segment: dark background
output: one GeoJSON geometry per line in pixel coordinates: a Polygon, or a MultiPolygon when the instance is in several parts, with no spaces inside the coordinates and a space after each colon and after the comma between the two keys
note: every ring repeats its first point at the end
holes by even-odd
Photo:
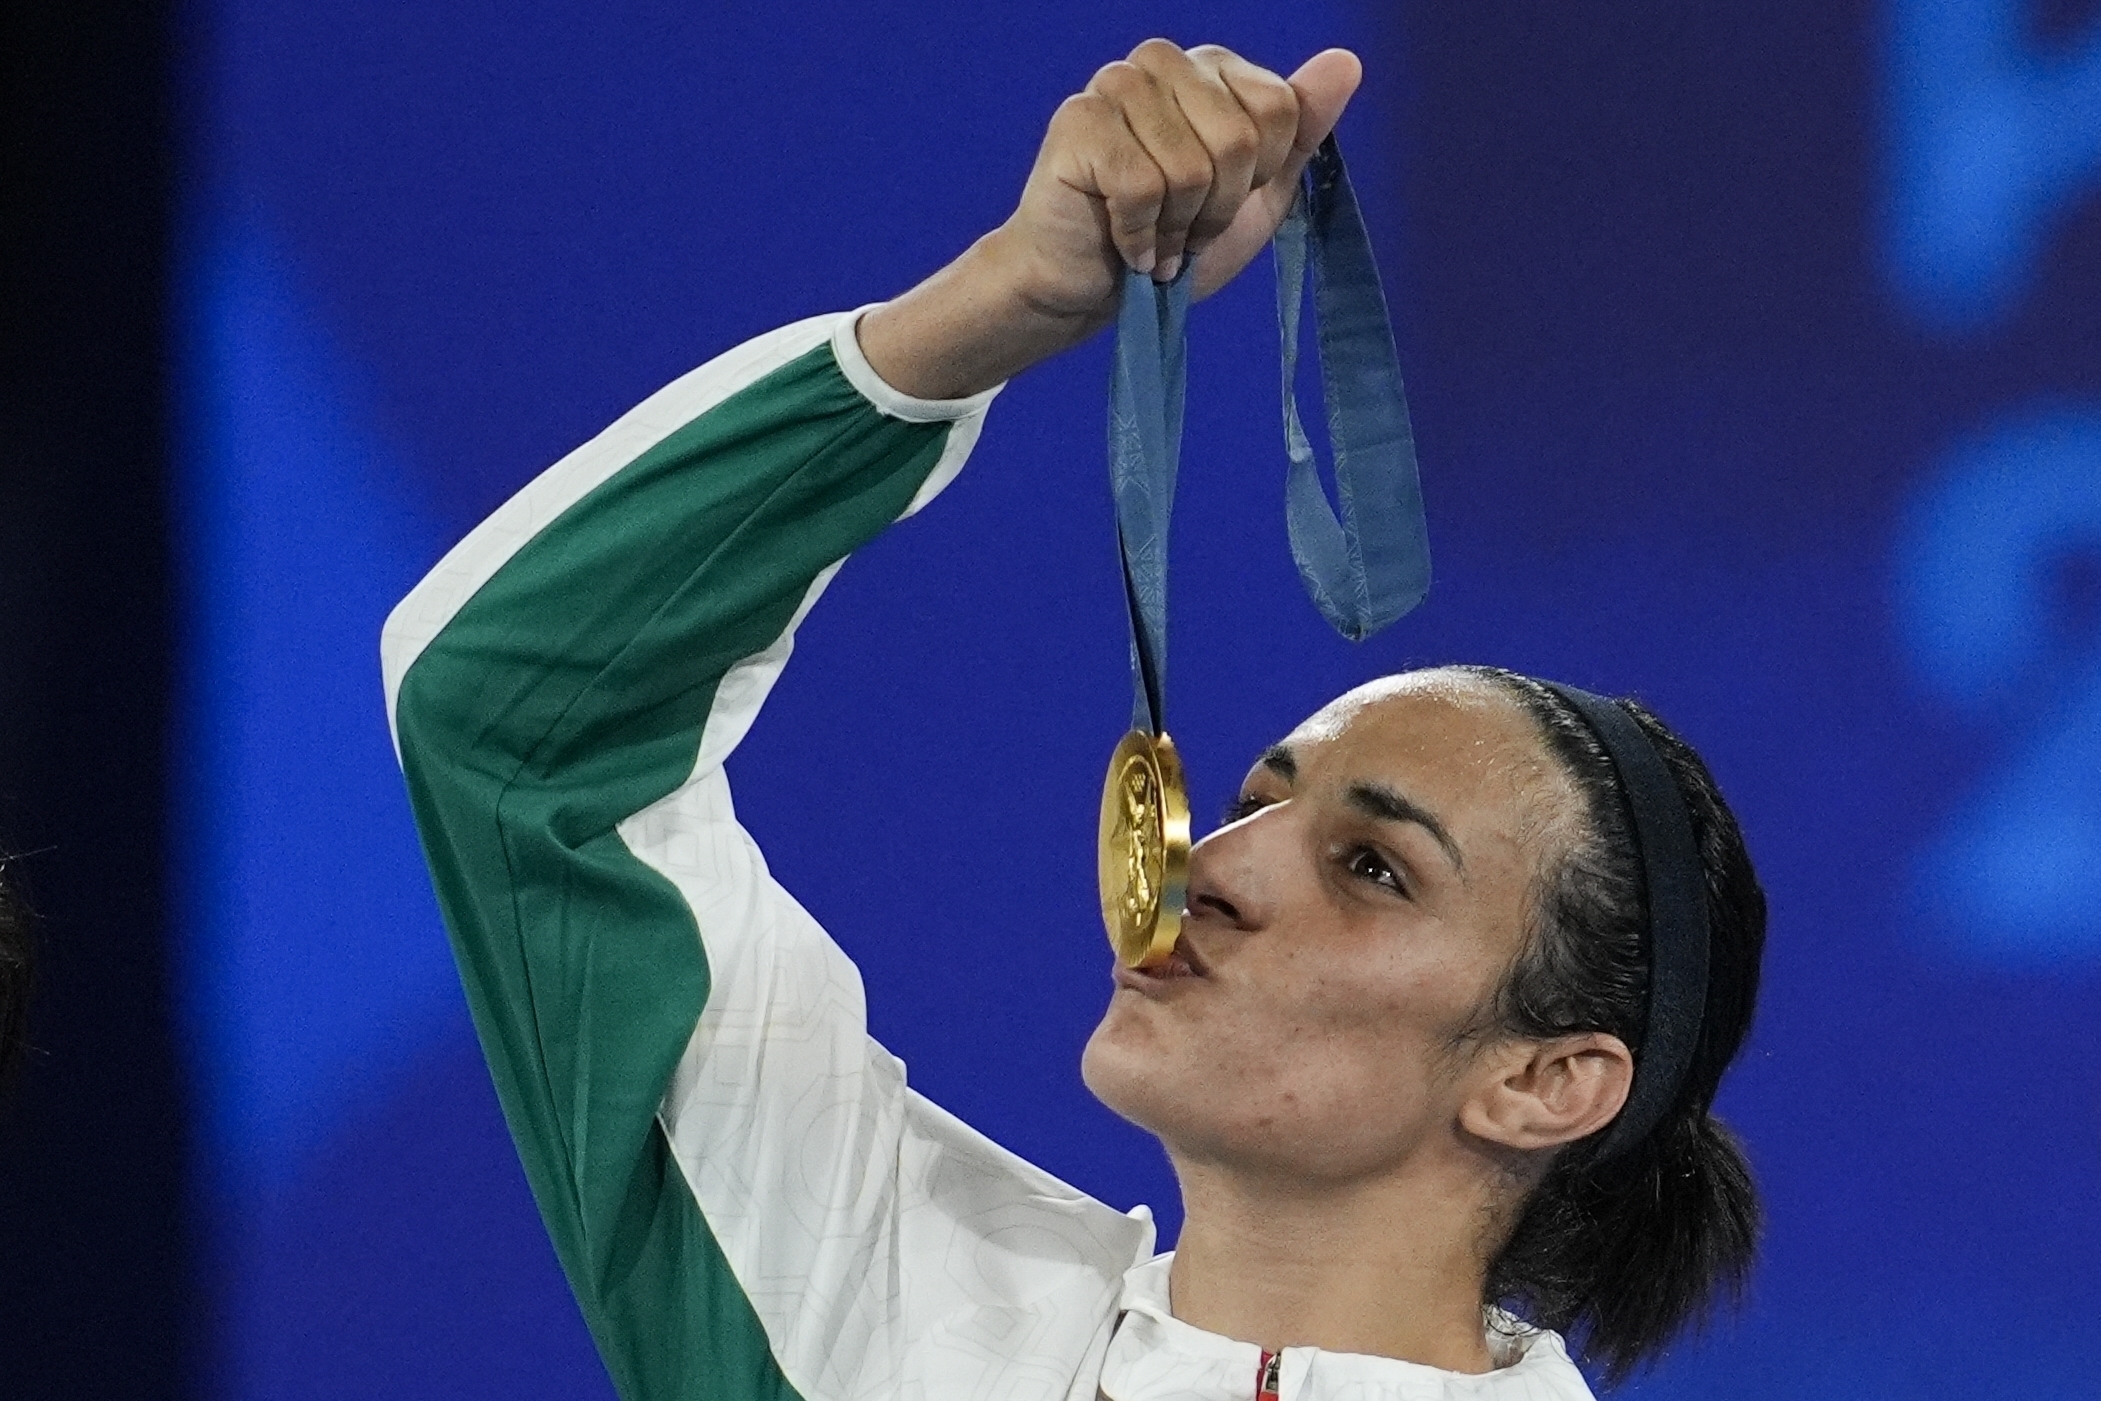
{"type": "MultiPolygon", "coordinates": [[[[1773,1225],[1748,1308],[1632,1386],[1638,1395],[1727,1398],[2101,1396],[2076,1346],[2054,1341],[2101,1252],[2101,1045],[2101,294],[2101,71],[2090,4],[1993,1],[1541,6],[810,4],[795,10],[539,0],[203,0],[186,8],[16,4],[6,9],[0,455],[0,822],[47,922],[36,1056],[0,1138],[0,1397],[576,1397],[608,1394],[527,1200],[466,1025],[391,764],[374,663],[383,612],[482,513],[634,400],[744,335],[902,289],[1005,214],[1055,101],[1149,33],[1225,42],[1277,68],[1337,41],[1364,55],[1368,81],[1342,132],[1385,265],[1422,454],[1439,580],[1423,610],[1361,649],[1330,637],[1299,593],[1282,539],[1270,289],[1262,266],[1198,312],[1174,583],[1175,713],[1201,816],[1219,808],[1249,757],[1346,685],[1415,662],[1486,660],[1647,698],[1704,750],[1743,819],[1775,908],[1761,1023],[1722,1100],[1758,1166],[1773,1225]]],[[[1001,397],[973,466],[936,508],[863,552],[810,620],[772,707],[730,769],[773,866],[863,966],[875,1029],[933,1098],[1104,1200],[1177,1212],[1157,1150],[1088,1101],[1073,1070],[1104,982],[1087,866],[1096,777],[1128,703],[1101,447],[1102,344],[1026,375],[1001,397]],[[986,776],[962,804],[932,800],[932,766],[986,776]]]]}
{"type": "Polygon", "coordinates": [[[164,5],[16,0],[0,8],[0,849],[28,853],[10,866],[45,919],[42,985],[32,1025],[36,1051],[11,1106],[0,1112],[0,1397],[166,1397],[181,1394],[183,1342],[192,1326],[185,1185],[191,1147],[184,1073],[171,1029],[167,936],[167,748],[172,636],[167,369],[173,154],[169,19],[164,5]]]}

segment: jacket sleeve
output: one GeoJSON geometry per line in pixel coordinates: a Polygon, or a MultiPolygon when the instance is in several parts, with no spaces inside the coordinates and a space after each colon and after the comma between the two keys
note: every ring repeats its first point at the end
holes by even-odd
{"type": "Polygon", "coordinates": [[[458,545],[389,617],[382,646],[391,720],[418,827],[479,1035],[510,1127],[556,1250],[617,1387],[628,1400],[849,1396],[895,1372],[897,1151],[906,1111],[902,1068],[867,1038],[860,980],[847,958],[777,884],[735,819],[722,769],[784,664],[796,625],[846,555],[952,480],[970,450],[992,393],[944,404],[908,399],[880,382],[857,352],[851,314],[798,323],[737,348],[662,390],[533,482],[458,545]]]}

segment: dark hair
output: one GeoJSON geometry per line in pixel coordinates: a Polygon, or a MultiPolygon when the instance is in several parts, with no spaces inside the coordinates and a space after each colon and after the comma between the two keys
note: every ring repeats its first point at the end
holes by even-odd
{"type": "Polygon", "coordinates": [[[17,891],[8,882],[7,862],[0,858],[0,1090],[6,1089],[29,1047],[27,1006],[34,973],[34,948],[30,912],[17,891]]]}
{"type": "MultiPolygon", "coordinates": [[[[1600,1162],[1604,1130],[1561,1150],[1523,1207],[1513,1231],[1489,1264],[1485,1295],[1537,1324],[1566,1334],[1577,1353],[1615,1383],[1655,1356],[1683,1328],[1702,1319],[1718,1297],[1739,1301],[1755,1252],[1761,1214],[1749,1166],[1739,1142],[1709,1111],[1720,1080],[1748,1033],[1754,1014],[1767,908],[1737,822],[1696,752],[1641,704],[1618,699],[1658,752],[1684,800],[1705,879],[1710,935],[1710,970],[1703,1024],[1685,1081],[1668,1112],[1648,1137],[1600,1162]]],[[[1647,897],[1628,803],[1609,755],[1592,729],[1566,701],[1532,678],[1496,668],[1461,667],[1514,697],[1540,728],[1549,751],[1571,777],[1587,808],[1584,833],[1537,880],[1533,929],[1491,1009],[1491,1024],[1504,1034],[1537,1039],[1588,1031],[1614,1033],[1633,1051],[1639,1073],[1647,980],[1647,897]]]]}

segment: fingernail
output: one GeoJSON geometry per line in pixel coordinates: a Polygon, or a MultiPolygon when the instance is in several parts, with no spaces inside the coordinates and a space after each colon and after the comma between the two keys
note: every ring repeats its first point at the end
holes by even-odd
{"type": "Polygon", "coordinates": [[[1169,257],[1159,268],[1155,274],[1155,280],[1162,283],[1172,282],[1180,269],[1182,256],[1178,254],[1169,257]]]}

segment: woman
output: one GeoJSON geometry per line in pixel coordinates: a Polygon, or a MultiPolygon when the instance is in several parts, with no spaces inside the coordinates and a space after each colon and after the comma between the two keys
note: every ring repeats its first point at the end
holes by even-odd
{"type": "Polygon", "coordinates": [[[391,714],[420,829],[500,1096],[561,1260],[624,1396],[1208,1399],[1588,1396],[1555,1330],[1572,1330],[1609,1374],[1637,1365],[1748,1267],[1757,1212],[1741,1154],[1706,1109],[1751,1020],[1764,910],[1738,831],[1695,755],[1647,713],[1496,670],[1451,668],[1384,679],[1325,706],[1254,765],[1237,816],[1193,852],[1183,938],[1160,968],[1122,971],[1082,1072],[1105,1104],[1159,1135],[1183,1183],[1186,1225],[1176,1252],[1156,1257],[1148,1214],[1119,1215],[999,1148],[906,1088],[901,1065],[867,1037],[859,978],[841,951],[772,879],[734,816],[723,768],[786,662],[795,626],[851,551],[954,479],[1003,380],[1107,325],[1126,265],[1165,280],[1197,249],[1199,295],[1231,279],[1267,241],[1360,78],[1354,57],[1329,50],[1284,80],[1221,50],[1148,42],[1059,109],[1014,216],[933,278],[887,305],[783,327],[674,382],[530,485],[457,547],[389,618],[384,648],[391,714]]]}

